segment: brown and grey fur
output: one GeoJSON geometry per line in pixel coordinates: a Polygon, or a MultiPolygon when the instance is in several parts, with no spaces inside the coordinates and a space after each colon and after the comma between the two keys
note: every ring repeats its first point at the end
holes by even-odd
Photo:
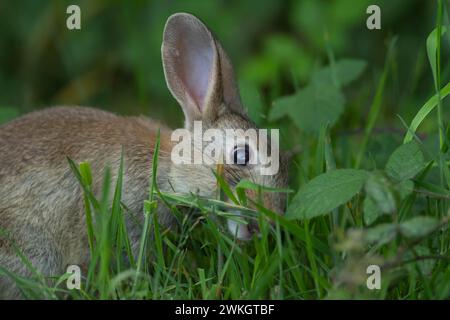
{"type": "MultiPolygon", "coordinates": [[[[147,196],[151,173],[153,152],[158,129],[161,129],[161,146],[157,179],[161,190],[168,192],[195,192],[205,196],[214,196],[217,183],[210,167],[203,165],[173,165],[170,159],[172,130],[147,117],[123,117],[95,109],[79,107],[59,107],[31,113],[0,126],[0,229],[6,231],[9,236],[0,236],[0,267],[28,276],[29,272],[15,253],[13,242],[30,260],[35,268],[46,276],[56,276],[64,273],[68,265],[75,264],[85,268],[89,261],[89,256],[84,209],[81,188],[68,165],[67,156],[76,162],[87,161],[92,167],[95,195],[100,192],[103,173],[106,167],[111,167],[113,175],[117,172],[122,148],[124,152],[123,202],[142,219],[143,203],[147,196]]],[[[205,128],[249,128],[254,127],[245,114],[236,86],[231,64],[220,45],[205,26],[196,18],[188,14],[175,14],[169,18],[165,28],[162,50],[163,64],[168,87],[183,109],[186,120],[186,128],[190,129],[194,120],[202,120],[205,128]],[[190,81],[188,74],[196,64],[191,62],[189,58],[202,59],[202,50],[206,50],[207,87],[198,89],[190,81]]],[[[244,168],[234,165],[225,165],[225,177],[234,186],[242,177],[266,185],[284,187],[286,183],[286,162],[280,160],[281,172],[274,176],[260,176],[256,168],[244,168]]],[[[0,277],[0,298],[20,298],[20,292],[8,278],[0,277]]],[[[279,194],[269,194],[264,197],[265,205],[279,212],[283,210],[283,197],[279,194]]],[[[134,248],[138,245],[140,228],[127,220],[134,248]]],[[[161,224],[171,225],[171,215],[160,205],[159,217],[161,224]]]]}

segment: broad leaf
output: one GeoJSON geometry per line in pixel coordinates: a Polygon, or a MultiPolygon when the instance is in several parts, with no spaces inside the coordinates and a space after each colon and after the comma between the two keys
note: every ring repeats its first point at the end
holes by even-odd
{"type": "Polygon", "coordinates": [[[408,196],[414,191],[414,182],[410,180],[405,180],[400,182],[394,186],[397,191],[399,195],[401,200],[405,199],[408,196]]]}
{"type": "Polygon", "coordinates": [[[287,115],[291,118],[299,129],[309,132],[317,132],[325,125],[334,125],[344,110],[345,98],[340,88],[341,87],[348,84],[359,77],[366,67],[366,62],[362,60],[350,59],[344,59],[336,62],[333,66],[322,67],[313,73],[310,84],[292,95],[282,97],[274,101],[268,118],[273,121],[287,115]]]}
{"type": "Polygon", "coordinates": [[[403,235],[410,238],[419,238],[425,236],[437,228],[439,224],[438,220],[432,217],[426,216],[419,216],[414,218],[413,218],[400,224],[400,230],[403,235]]]}
{"type": "Polygon", "coordinates": [[[396,210],[396,206],[394,197],[390,189],[389,180],[379,172],[373,172],[368,178],[365,185],[365,189],[367,197],[371,198],[382,213],[391,213],[396,210]]]}
{"type": "Polygon", "coordinates": [[[365,239],[368,243],[382,245],[388,243],[394,239],[397,233],[397,228],[395,224],[381,224],[369,229],[367,229],[365,233],[365,239]]]}
{"type": "Polygon", "coordinates": [[[374,200],[373,201],[371,197],[366,197],[363,203],[364,221],[366,225],[370,225],[374,222],[381,216],[383,215],[383,213],[378,207],[374,200]]]}
{"type": "Polygon", "coordinates": [[[425,167],[425,160],[422,152],[418,144],[414,142],[410,142],[402,145],[395,150],[389,158],[386,167],[386,173],[392,178],[398,181],[401,181],[413,178],[417,174],[425,167]]]}
{"type": "Polygon", "coordinates": [[[265,119],[265,115],[262,100],[261,102],[261,97],[257,88],[255,84],[247,81],[242,81],[239,83],[241,98],[244,106],[246,107],[247,113],[252,121],[254,121],[257,125],[261,125],[265,119]]]}
{"type": "Polygon", "coordinates": [[[359,78],[362,73],[366,67],[367,63],[363,60],[353,59],[343,59],[338,61],[332,66],[330,65],[322,68],[313,74],[312,81],[315,83],[332,85],[336,84],[334,80],[336,79],[340,86],[344,86],[359,78]]]}
{"type": "Polygon", "coordinates": [[[293,95],[285,96],[279,98],[275,100],[269,114],[269,120],[271,121],[275,121],[285,116],[295,113],[295,109],[297,104],[297,96],[298,95],[294,94],[293,95]]]}
{"type": "Polygon", "coordinates": [[[295,95],[279,98],[274,103],[268,119],[275,120],[281,118],[282,116],[289,115],[299,129],[309,132],[318,132],[323,125],[334,125],[344,110],[345,98],[340,90],[336,87],[332,85],[317,84],[311,85],[299,90],[295,95]]]}
{"type": "Polygon", "coordinates": [[[286,218],[299,219],[306,219],[326,214],[335,208],[349,201],[354,195],[360,191],[368,175],[367,171],[352,169],[337,169],[320,175],[311,180],[310,182],[303,186],[294,198],[289,207],[286,214],[286,218]]]}

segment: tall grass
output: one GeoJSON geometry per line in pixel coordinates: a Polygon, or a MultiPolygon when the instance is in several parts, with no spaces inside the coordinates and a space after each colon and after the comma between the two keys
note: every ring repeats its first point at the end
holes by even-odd
{"type": "MultiPolygon", "coordinates": [[[[397,254],[405,250],[405,239],[400,239],[370,248],[367,252],[361,251],[358,235],[344,236],[344,231],[358,226],[358,199],[353,200],[341,213],[341,217],[350,215],[355,218],[340,223],[333,232],[332,223],[327,216],[302,222],[287,220],[255,202],[255,209],[247,209],[241,202],[251,202],[243,193],[237,194],[217,175],[219,189],[236,202],[231,205],[223,201],[219,192],[217,199],[206,199],[193,195],[166,194],[160,191],[156,184],[158,160],[158,144],[155,150],[149,198],[144,205],[144,220],[137,261],[132,253],[124,219],[129,213],[121,201],[123,168],[127,164],[121,159],[114,190],[110,190],[111,170],[106,170],[103,182],[103,190],[98,200],[91,191],[92,177],[88,163],[76,165],[72,160],[68,160],[84,192],[87,213],[93,216],[87,220],[87,225],[92,258],[87,275],[83,275],[81,290],[68,290],[64,284],[69,274],[62,275],[51,287],[35,269],[31,281],[12,274],[27,298],[116,299],[296,299],[337,298],[389,298],[394,299],[429,298],[447,298],[450,289],[448,258],[422,253],[429,246],[415,247],[413,252],[418,255],[405,259],[397,254]],[[241,209],[247,219],[257,219],[262,234],[247,242],[239,242],[224,228],[223,219],[233,217],[226,209],[241,209]],[[360,280],[360,274],[370,260],[386,265],[386,274],[383,287],[388,289],[377,291],[366,290],[365,281],[360,280]],[[156,211],[159,205],[169,206],[177,221],[177,229],[168,231],[158,223],[156,211]],[[425,271],[432,262],[432,275],[425,271]],[[275,225],[268,224],[267,219],[275,220],[275,225]],[[379,256],[374,258],[375,251],[379,256]]],[[[441,238],[445,244],[442,254],[448,251],[449,235],[443,232],[441,238]]],[[[422,237],[424,243],[431,243],[433,238],[422,237]]],[[[246,187],[255,188],[251,183],[243,183],[246,187]]],[[[241,218],[235,217],[238,221],[246,223],[241,218]]],[[[324,149],[327,141],[323,139],[324,149]]]]}

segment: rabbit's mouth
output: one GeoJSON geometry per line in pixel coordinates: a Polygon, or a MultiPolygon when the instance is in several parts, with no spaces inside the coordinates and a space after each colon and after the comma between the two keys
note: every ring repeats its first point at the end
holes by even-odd
{"type": "MultiPolygon", "coordinates": [[[[237,239],[242,240],[250,240],[254,234],[259,234],[259,229],[258,225],[256,221],[249,221],[247,224],[236,221],[237,220],[228,219],[227,224],[229,230],[234,237],[235,235],[237,239]]],[[[237,216],[242,216],[241,212],[236,211],[232,212],[237,216]]]]}

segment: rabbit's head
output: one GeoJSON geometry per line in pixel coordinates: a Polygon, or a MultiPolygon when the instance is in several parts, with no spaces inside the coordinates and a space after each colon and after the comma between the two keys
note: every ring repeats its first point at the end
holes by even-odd
{"type": "MultiPolygon", "coordinates": [[[[279,188],[285,188],[287,183],[287,161],[283,155],[278,152],[278,136],[271,132],[270,136],[255,127],[248,117],[242,105],[231,62],[219,43],[205,25],[194,16],[183,12],[170,16],[165,27],[162,46],[162,55],[164,71],[167,84],[172,94],[181,106],[185,116],[185,129],[192,139],[188,144],[193,150],[188,157],[192,162],[178,163],[172,162],[169,177],[170,182],[175,192],[186,193],[191,192],[210,197],[217,194],[217,182],[213,172],[219,167],[225,180],[231,187],[235,187],[241,180],[245,179],[264,186],[279,188]],[[198,133],[202,140],[198,144],[198,133]]],[[[285,194],[277,192],[258,193],[247,190],[247,196],[254,201],[258,197],[266,208],[282,214],[285,208],[285,194]]],[[[248,226],[230,220],[228,224],[230,231],[240,239],[249,238],[256,229],[256,222],[249,222],[248,226]]]]}

